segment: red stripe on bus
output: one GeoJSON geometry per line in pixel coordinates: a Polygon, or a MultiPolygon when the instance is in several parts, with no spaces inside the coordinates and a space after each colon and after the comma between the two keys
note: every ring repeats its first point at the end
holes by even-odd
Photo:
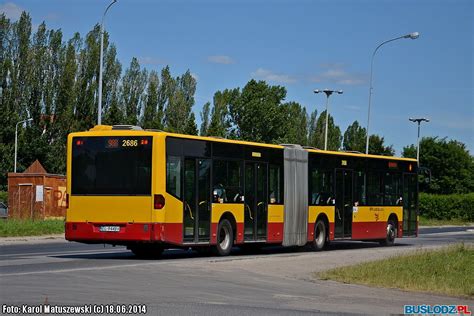
{"type": "Polygon", "coordinates": [[[334,222],[330,223],[329,224],[329,240],[334,240],[334,239],[335,223],[334,222]]]}
{"type": "Polygon", "coordinates": [[[386,222],[378,221],[380,222],[352,222],[352,239],[362,240],[369,239],[378,239],[386,237],[387,226],[386,222]]]}
{"type": "Polygon", "coordinates": [[[268,226],[267,237],[267,242],[270,243],[281,243],[283,240],[283,224],[282,222],[278,223],[274,222],[275,223],[268,223],[267,228],[268,226]]]}
{"type": "Polygon", "coordinates": [[[183,224],[181,223],[162,223],[157,225],[161,226],[162,233],[160,235],[161,241],[168,243],[177,245],[181,245],[183,242],[183,224]]]}

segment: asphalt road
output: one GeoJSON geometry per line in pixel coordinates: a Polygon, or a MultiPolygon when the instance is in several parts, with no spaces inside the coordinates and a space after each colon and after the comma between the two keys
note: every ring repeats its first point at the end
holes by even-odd
{"type": "Polygon", "coordinates": [[[230,315],[254,314],[265,315],[334,314],[402,314],[404,304],[468,304],[474,310],[474,300],[369,287],[319,280],[312,273],[333,267],[386,257],[399,253],[421,248],[433,248],[457,242],[474,243],[474,227],[421,228],[419,237],[398,239],[395,247],[381,247],[374,243],[352,242],[333,242],[327,252],[315,252],[277,247],[267,248],[253,253],[243,252],[236,248],[232,255],[224,258],[200,255],[192,251],[168,250],[159,260],[139,260],[124,248],[99,245],[85,245],[57,240],[34,242],[0,242],[0,290],[1,304],[14,305],[31,304],[35,305],[44,303],[64,305],[97,304],[146,304],[149,315],[179,315],[183,314],[230,315]]]}

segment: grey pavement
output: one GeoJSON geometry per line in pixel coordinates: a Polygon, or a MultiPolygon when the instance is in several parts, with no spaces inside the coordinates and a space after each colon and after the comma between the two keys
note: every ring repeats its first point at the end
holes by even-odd
{"type": "Polygon", "coordinates": [[[398,239],[395,247],[381,247],[374,243],[364,242],[333,242],[328,251],[318,252],[278,247],[270,247],[251,253],[245,253],[236,248],[230,257],[216,257],[200,255],[194,252],[175,249],[166,251],[160,260],[139,260],[124,248],[99,245],[85,245],[56,239],[0,243],[0,290],[1,304],[41,304],[46,301],[50,304],[72,305],[85,304],[147,304],[149,315],[240,315],[244,314],[273,315],[339,314],[402,314],[404,304],[469,304],[473,310],[474,303],[472,299],[386,289],[319,280],[313,273],[334,267],[382,258],[419,249],[430,249],[458,242],[474,243],[474,227],[445,227],[441,228],[422,228],[419,237],[398,239]]]}

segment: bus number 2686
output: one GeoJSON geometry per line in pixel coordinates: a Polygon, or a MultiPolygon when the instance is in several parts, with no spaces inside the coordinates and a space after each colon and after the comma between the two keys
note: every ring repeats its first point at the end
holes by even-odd
{"type": "Polygon", "coordinates": [[[122,140],[122,147],[134,147],[138,146],[138,140],[132,140],[128,139],[126,140],[122,140]]]}

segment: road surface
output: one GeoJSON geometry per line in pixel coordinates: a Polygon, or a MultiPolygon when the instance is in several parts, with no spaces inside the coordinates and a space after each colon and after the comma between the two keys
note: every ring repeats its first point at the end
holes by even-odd
{"type": "Polygon", "coordinates": [[[328,251],[315,252],[275,247],[252,253],[245,253],[236,248],[230,257],[216,257],[200,255],[192,251],[168,250],[159,260],[139,260],[124,248],[99,245],[85,245],[58,240],[29,242],[0,242],[0,286],[1,304],[14,305],[30,304],[36,305],[45,303],[63,305],[98,304],[147,304],[147,315],[179,315],[183,314],[230,315],[255,314],[266,315],[345,314],[403,314],[403,304],[467,304],[474,308],[474,301],[469,299],[337,283],[332,281],[317,280],[312,273],[338,266],[382,258],[420,248],[427,249],[459,242],[474,243],[474,227],[420,228],[420,237],[398,239],[395,247],[381,247],[374,243],[352,242],[333,242],[328,251]]]}

